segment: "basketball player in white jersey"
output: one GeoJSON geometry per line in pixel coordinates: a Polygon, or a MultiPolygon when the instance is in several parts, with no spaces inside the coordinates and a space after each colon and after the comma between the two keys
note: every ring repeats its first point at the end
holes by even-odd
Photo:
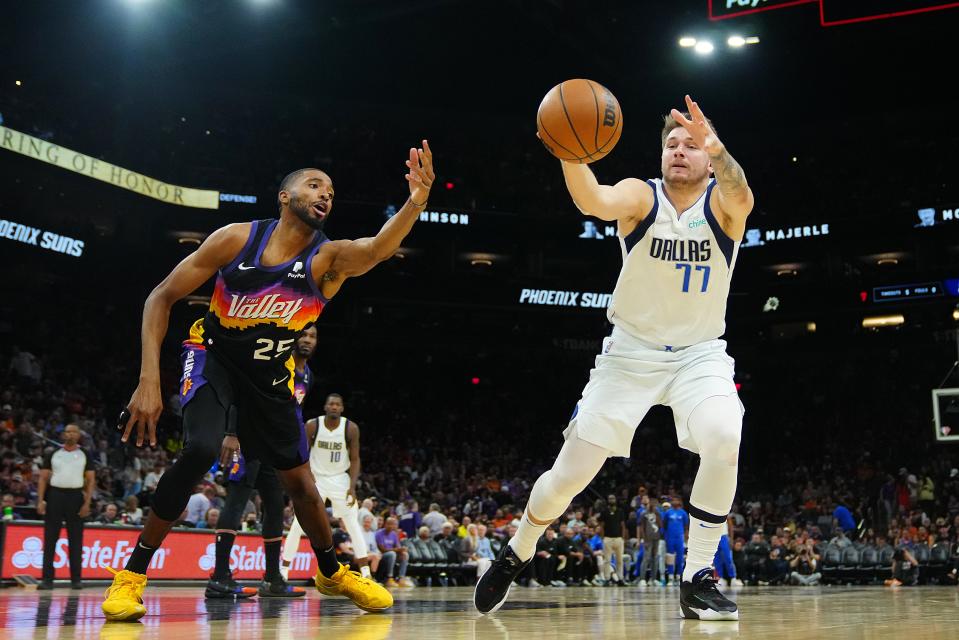
{"type": "Polygon", "coordinates": [[[474,603],[481,613],[493,613],[505,602],[511,583],[533,556],[537,539],[596,475],[609,456],[628,457],[634,431],[651,406],[664,403],[673,409],[678,445],[700,455],[700,464],[688,504],[690,522],[687,558],[680,592],[680,606],[683,617],[707,620],[738,620],[738,607],[717,590],[711,565],[735,495],[743,410],[733,382],[733,361],[725,352],[725,309],[736,255],[754,199],[741,166],[732,158],[697,104],[686,95],[687,115],[673,109],[662,131],[661,180],[625,179],[614,186],[600,185],[588,165],[562,162],[566,183],[576,206],[585,214],[617,223],[624,261],[607,315],[614,328],[604,344],[564,435],[566,440],[552,468],[534,484],[520,528],[475,588],[474,603]]]}
{"type": "MultiPolygon", "coordinates": [[[[343,397],[334,393],[328,396],[324,408],[324,417],[311,419],[305,424],[307,439],[310,444],[310,465],[320,496],[331,501],[334,518],[339,518],[350,537],[354,551],[354,556],[364,577],[371,577],[367,561],[368,549],[359,520],[356,485],[360,470],[359,439],[359,426],[342,415],[344,408],[343,397]]],[[[281,574],[287,579],[292,562],[296,555],[303,531],[295,518],[283,547],[281,574]]]]}

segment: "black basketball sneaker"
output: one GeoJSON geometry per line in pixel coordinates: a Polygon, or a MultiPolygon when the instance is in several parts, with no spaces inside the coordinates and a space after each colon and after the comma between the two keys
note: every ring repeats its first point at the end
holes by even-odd
{"type": "Polygon", "coordinates": [[[205,592],[205,598],[224,599],[245,599],[257,595],[257,589],[250,587],[246,587],[242,586],[233,579],[231,572],[221,578],[212,574],[207,584],[205,592]]]}
{"type": "Polygon", "coordinates": [[[739,620],[738,608],[736,604],[727,598],[718,590],[712,567],[708,567],[697,572],[690,581],[682,581],[680,591],[680,603],[682,616],[689,619],[708,620],[739,620]]]}
{"type": "Polygon", "coordinates": [[[491,566],[477,582],[474,593],[474,604],[477,610],[483,614],[493,613],[501,607],[507,598],[512,583],[528,564],[531,560],[522,561],[507,543],[501,551],[497,559],[492,562],[491,566]]]}
{"type": "Polygon", "coordinates": [[[271,581],[264,579],[261,583],[258,590],[258,595],[262,598],[270,597],[285,598],[292,598],[305,596],[306,590],[302,588],[291,585],[280,576],[278,576],[271,581]]]}

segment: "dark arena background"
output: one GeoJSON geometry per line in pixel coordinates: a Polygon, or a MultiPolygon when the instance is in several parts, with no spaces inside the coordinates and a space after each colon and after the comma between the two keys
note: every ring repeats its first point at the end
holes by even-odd
{"type": "MultiPolygon", "coordinates": [[[[0,11],[0,485],[3,499],[0,635],[7,638],[421,638],[626,637],[955,638],[959,627],[959,354],[959,191],[954,93],[959,3],[898,1],[651,0],[639,2],[403,0],[87,0],[6,3],[0,11]],[[209,305],[213,279],[173,307],[159,362],[164,405],[154,448],[121,442],[116,419],[138,384],[143,303],[150,291],[217,227],[276,216],[280,179],[295,168],[316,166],[333,178],[336,206],[324,230],[333,239],[373,236],[409,197],[403,162],[425,137],[433,150],[436,175],[428,206],[393,257],[346,285],[320,316],[304,418],[323,417],[326,395],[337,392],[362,432],[358,494],[376,532],[397,516],[409,560],[405,575],[373,574],[396,598],[392,610],[373,615],[311,587],[317,563],[305,536],[288,579],[308,592],[301,598],[204,599],[204,586],[213,567],[214,532],[228,483],[222,471],[211,470],[196,489],[204,514],[177,524],[154,558],[139,622],[104,622],[103,591],[129,558],[160,475],[181,452],[180,344],[209,305]],[[558,521],[553,580],[521,575],[500,612],[481,617],[471,603],[479,566],[469,525],[483,524],[493,555],[514,535],[535,479],[551,466],[609,325],[605,311],[623,260],[615,224],[580,214],[566,189],[559,164],[536,138],[536,110],[550,87],[570,78],[590,78],[613,91],[623,110],[623,137],[609,156],[590,165],[601,183],[660,176],[662,116],[692,95],[743,168],[756,198],[731,284],[725,335],[745,413],[729,541],[735,571],[719,574],[719,589],[740,605],[739,621],[711,622],[681,618],[678,587],[642,566],[637,514],[644,495],[656,504],[689,498],[699,458],[677,446],[671,409],[656,406],[637,428],[630,458],[612,458],[558,521]],[[53,590],[39,590],[45,534],[37,505],[42,472],[68,424],[76,424],[95,476],[83,534],[82,583],[71,589],[66,528],[55,545],[53,590]],[[626,515],[624,585],[614,588],[600,533],[612,494],[626,515]],[[420,513],[435,527],[419,538],[420,513]]],[[[234,579],[254,588],[264,575],[263,504],[254,492],[230,558],[234,579]]],[[[353,546],[338,520],[332,520],[338,560],[350,563],[353,546]]]]}

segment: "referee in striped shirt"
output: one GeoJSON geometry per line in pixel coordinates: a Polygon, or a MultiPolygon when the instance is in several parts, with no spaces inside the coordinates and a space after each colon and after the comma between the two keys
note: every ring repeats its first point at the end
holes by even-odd
{"type": "Polygon", "coordinates": [[[77,424],[67,424],[62,434],[64,446],[44,458],[39,477],[37,513],[44,517],[44,542],[41,590],[53,589],[54,570],[53,561],[56,546],[62,526],[66,523],[68,540],[71,583],[73,590],[82,588],[81,578],[83,521],[89,515],[95,476],[92,458],[79,445],[81,432],[77,424]]]}

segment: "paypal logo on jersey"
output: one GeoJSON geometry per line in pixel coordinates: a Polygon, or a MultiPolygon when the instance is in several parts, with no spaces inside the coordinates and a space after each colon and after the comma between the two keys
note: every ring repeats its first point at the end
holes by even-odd
{"type": "Polygon", "coordinates": [[[696,262],[708,262],[711,255],[711,244],[710,239],[699,240],[691,239],[668,239],[653,237],[650,246],[650,257],[667,261],[696,262]]]}

